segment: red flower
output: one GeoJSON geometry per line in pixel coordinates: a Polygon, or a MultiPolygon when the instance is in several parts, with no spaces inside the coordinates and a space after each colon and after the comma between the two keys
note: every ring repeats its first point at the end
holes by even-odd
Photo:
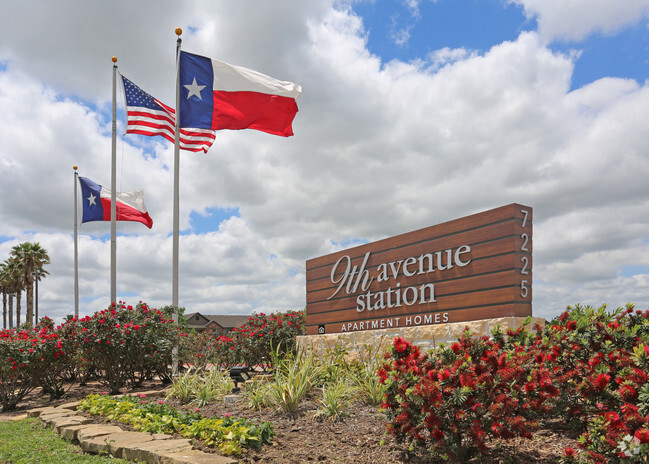
{"type": "Polygon", "coordinates": [[[574,448],[570,447],[566,447],[564,450],[564,455],[567,457],[574,457],[576,456],[576,452],[574,448]]]}
{"type": "Polygon", "coordinates": [[[602,390],[607,386],[610,380],[610,375],[606,374],[599,374],[595,379],[593,383],[597,389],[602,390]]]}
{"type": "Polygon", "coordinates": [[[639,429],[635,432],[634,437],[638,439],[642,444],[649,443],[649,429],[645,428],[643,429],[639,429]]]}
{"type": "Polygon", "coordinates": [[[524,390],[528,393],[529,393],[533,392],[536,388],[536,387],[535,383],[531,382],[527,382],[524,386],[524,390]]]}
{"type": "Polygon", "coordinates": [[[399,353],[404,353],[407,349],[409,345],[409,343],[401,337],[397,337],[394,341],[394,346],[395,350],[399,353]]]}
{"type": "Polygon", "coordinates": [[[621,397],[624,401],[630,401],[634,399],[637,395],[637,392],[633,386],[626,384],[628,385],[622,385],[618,390],[621,397]]]}

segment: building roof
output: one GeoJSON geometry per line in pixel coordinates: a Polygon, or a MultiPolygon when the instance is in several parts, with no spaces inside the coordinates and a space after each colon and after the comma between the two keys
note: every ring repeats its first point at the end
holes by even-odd
{"type": "Polygon", "coordinates": [[[189,329],[190,328],[202,328],[213,322],[217,324],[224,329],[231,329],[242,325],[247,322],[250,316],[242,315],[205,315],[197,312],[184,315],[187,319],[189,329]]]}

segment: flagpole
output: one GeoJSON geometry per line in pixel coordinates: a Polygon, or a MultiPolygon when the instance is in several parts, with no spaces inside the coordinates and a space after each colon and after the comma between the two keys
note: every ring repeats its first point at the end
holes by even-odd
{"type": "Polygon", "coordinates": [[[113,66],[112,97],[112,143],[111,188],[111,296],[110,303],[117,303],[116,298],[116,213],[116,147],[116,89],[117,59],[114,55],[112,58],[113,66]]]}
{"type": "Polygon", "coordinates": [[[78,189],[77,184],[78,175],[77,170],[78,166],[74,165],[73,167],[74,171],[74,305],[74,313],[75,317],[78,317],[79,311],[79,295],[78,272],[78,219],[77,214],[78,209],[77,202],[77,193],[78,189]]]}
{"type": "MultiPolygon", "coordinates": [[[[174,178],[173,201],[173,227],[172,250],[172,305],[174,308],[173,321],[178,324],[179,316],[179,300],[178,296],[179,272],[179,161],[179,157],[180,95],[179,69],[180,65],[180,54],[182,41],[181,36],[183,30],[179,27],[174,30],[178,37],[177,42],[176,56],[177,60],[176,67],[176,103],[175,126],[174,149],[174,178]]],[[[178,376],[178,347],[174,346],[172,353],[172,376],[178,376]]]]}

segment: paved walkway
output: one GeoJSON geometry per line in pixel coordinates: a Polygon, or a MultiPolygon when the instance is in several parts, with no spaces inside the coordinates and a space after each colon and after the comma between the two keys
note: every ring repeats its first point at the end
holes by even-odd
{"type": "MultiPolygon", "coordinates": [[[[189,439],[176,439],[169,435],[126,431],[115,425],[92,424],[88,418],[75,413],[79,402],[73,402],[54,407],[46,407],[29,410],[26,415],[30,417],[38,417],[45,425],[49,426],[61,436],[80,446],[84,451],[97,454],[102,453],[111,455],[118,458],[152,464],[237,464],[235,460],[217,454],[207,453],[193,449],[189,439]]],[[[157,392],[142,392],[150,396],[157,392]]],[[[25,416],[16,416],[15,420],[21,419],[25,416]]]]}

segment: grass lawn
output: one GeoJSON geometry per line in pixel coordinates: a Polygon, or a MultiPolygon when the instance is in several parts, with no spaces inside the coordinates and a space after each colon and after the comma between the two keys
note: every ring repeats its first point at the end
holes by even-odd
{"type": "Polygon", "coordinates": [[[0,422],[0,464],[8,463],[15,464],[74,464],[81,463],[98,464],[102,463],[121,464],[126,464],[130,462],[107,456],[92,455],[83,453],[80,448],[61,438],[49,428],[44,428],[39,420],[35,418],[27,418],[22,420],[0,422]]]}

